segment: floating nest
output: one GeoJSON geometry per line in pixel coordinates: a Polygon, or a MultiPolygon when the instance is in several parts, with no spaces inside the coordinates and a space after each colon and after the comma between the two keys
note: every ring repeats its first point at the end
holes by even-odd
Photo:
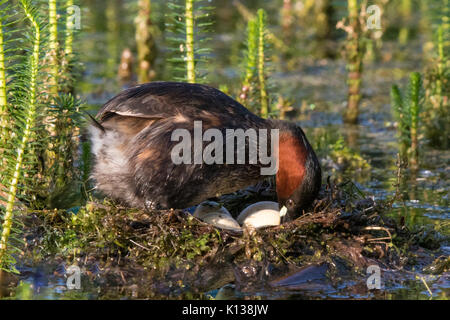
{"type": "MultiPolygon", "coordinates": [[[[367,267],[375,264],[384,270],[407,270],[409,265],[417,264],[417,250],[437,250],[444,239],[432,231],[412,232],[400,223],[386,216],[391,208],[390,203],[377,201],[361,192],[351,181],[335,185],[329,182],[323,188],[311,211],[292,221],[279,226],[256,230],[246,229],[241,233],[218,229],[195,218],[188,211],[178,210],[147,211],[125,208],[108,202],[100,203],[90,202],[76,213],[64,211],[38,211],[23,217],[27,232],[25,236],[26,246],[21,260],[34,265],[38,259],[50,263],[58,270],[75,262],[83,269],[85,285],[99,288],[103,297],[112,297],[116,294],[142,298],[202,298],[208,292],[232,283],[234,290],[250,295],[259,292],[295,290],[317,290],[317,284],[327,288],[336,288],[344,281],[351,279],[367,290],[365,283],[367,267]]],[[[261,185],[215,199],[235,215],[247,205],[264,200],[274,200],[275,194],[269,185],[261,185]]],[[[436,261],[442,265],[448,270],[448,261],[436,261]]],[[[55,276],[62,276],[63,272],[55,271],[55,276]]],[[[433,263],[433,259],[429,258],[425,264],[433,263]]]]}

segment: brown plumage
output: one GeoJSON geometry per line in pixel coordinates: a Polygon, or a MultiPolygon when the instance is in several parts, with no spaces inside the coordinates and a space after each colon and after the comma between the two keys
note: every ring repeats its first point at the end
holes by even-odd
{"type": "MultiPolygon", "coordinates": [[[[321,182],[321,172],[317,158],[301,128],[292,123],[274,120],[263,119],[253,114],[240,104],[220,91],[204,85],[169,82],[154,82],[127,89],[106,103],[97,114],[98,123],[91,124],[90,131],[95,162],[92,175],[96,182],[96,187],[105,194],[130,206],[143,208],[147,207],[160,208],[185,208],[217,195],[233,192],[267,178],[260,174],[261,164],[214,164],[174,164],[171,160],[170,151],[179,142],[170,140],[173,130],[183,128],[192,133],[194,129],[194,121],[202,120],[203,131],[214,127],[224,133],[226,129],[280,129],[279,168],[277,175],[277,191],[280,204],[288,207],[288,216],[292,218],[310,205],[318,193],[321,182]]],[[[209,143],[203,141],[203,148],[209,143]]]]}

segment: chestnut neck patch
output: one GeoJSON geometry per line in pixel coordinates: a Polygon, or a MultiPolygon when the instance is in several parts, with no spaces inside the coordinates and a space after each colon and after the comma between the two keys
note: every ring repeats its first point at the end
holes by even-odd
{"type": "Polygon", "coordinates": [[[289,133],[283,133],[280,135],[279,150],[279,168],[276,177],[276,188],[278,199],[285,200],[289,198],[302,182],[305,175],[305,165],[307,154],[306,148],[298,138],[289,133]]]}

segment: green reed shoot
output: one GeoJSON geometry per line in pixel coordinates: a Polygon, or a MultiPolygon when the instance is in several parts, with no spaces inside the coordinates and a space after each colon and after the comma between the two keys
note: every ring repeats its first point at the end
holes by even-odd
{"type": "Polygon", "coordinates": [[[450,115],[448,111],[450,102],[449,98],[450,86],[450,71],[449,73],[450,61],[448,58],[449,36],[449,25],[445,23],[445,19],[441,19],[443,23],[438,26],[436,33],[436,39],[435,43],[436,51],[432,64],[427,73],[427,114],[425,130],[426,137],[430,145],[436,148],[443,149],[447,149],[449,145],[450,135],[450,115]]]}
{"type": "Polygon", "coordinates": [[[171,34],[168,38],[172,55],[168,60],[172,67],[172,71],[176,80],[185,81],[192,83],[205,81],[205,74],[199,64],[205,65],[207,61],[207,56],[211,50],[205,44],[209,39],[206,35],[212,23],[210,17],[210,13],[213,7],[205,5],[205,0],[185,0],[184,5],[180,4],[181,0],[173,0],[167,4],[171,11],[168,15],[166,25],[171,34]]]}
{"type": "Polygon", "coordinates": [[[186,0],[185,12],[186,30],[186,61],[187,81],[191,83],[195,83],[195,72],[194,37],[194,27],[193,0],[186,0]]]}
{"type": "MultiPolygon", "coordinates": [[[[7,139],[6,134],[7,136],[8,114],[7,91],[6,69],[5,44],[4,29],[3,25],[7,17],[6,10],[3,9],[1,13],[0,20],[0,146],[7,139]]],[[[0,7],[4,7],[7,0],[2,0],[4,1],[0,1],[0,7]]],[[[2,165],[1,161],[0,165],[2,165]]]]}
{"type": "Polygon", "coordinates": [[[401,0],[400,7],[401,21],[403,25],[399,32],[398,39],[399,43],[403,45],[406,45],[409,38],[409,24],[411,19],[412,7],[412,1],[410,0],[401,0]]]}
{"type": "Polygon", "coordinates": [[[48,15],[49,26],[48,24],[49,36],[48,44],[49,50],[49,64],[50,68],[49,73],[50,82],[49,84],[51,92],[53,96],[57,95],[58,91],[59,65],[59,53],[58,30],[57,5],[57,0],[48,0],[49,16],[48,15]]]}
{"type": "Polygon", "coordinates": [[[20,0],[21,5],[26,17],[30,24],[31,28],[30,38],[32,42],[31,46],[31,50],[27,60],[22,64],[22,68],[17,70],[17,76],[16,81],[18,82],[14,98],[14,115],[16,127],[14,130],[13,140],[9,142],[13,148],[9,147],[4,148],[4,156],[6,159],[6,168],[2,168],[2,182],[5,188],[6,199],[0,204],[3,208],[2,225],[0,244],[0,269],[8,271],[15,271],[14,265],[15,261],[11,253],[9,242],[10,236],[13,229],[14,213],[17,196],[21,189],[26,187],[21,178],[30,177],[32,176],[24,173],[25,164],[29,165],[33,159],[29,157],[32,152],[33,145],[38,143],[35,129],[38,116],[40,112],[38,100],[38,75],[40,59],[40,54],[42,39],[41,40],[43,26],[38,13],[29,0],[20,0]]]}
{"type": "Polygon", "coordinates": [[[400,152],[401,156],[404,160],[408,159],[411,167],[416,168],[418,167],[419,151],[419,145],[418,141],[419,131],[419,125],[420,119],[419,115],[422,110],[423,98],[423,92],[421,74],[414,72],[410,75],[409,84],[404,95],[396,84],[391,89],[391,105],[393,109],[395,117],[398,123],[398,127],[400,146],[400,152]]]}
{"type": "Polygon", "coordinates": [[[266,44],[267,30],[266,23],[267,15],[263,9],[259,9],[256,16],[248,20],[247,31],[246,49],[244,59],[244,65],[242,85],[239,97],[239,101],[263,117],[268,117],[270,111],[269,104],[269,97],[267,91],[266,57],[266,44]],[[256,103],[259,103],[259,108],[255,108],[256,103]],[[256,89],[258,89],[258,94],[256,94],[256,89]]]}
{"type": "Polygon", "coordinates": [[[75,13],[73,8],[74,2],[73,0],[67,0],[66,3],[66,10],[67,10],[65,26],[65,40],[64,53],[66,57],[69,57],[69,61],[73,53],[73,31],[75,27],[73,14],[75,13]]]}
{"type": "MultiPolygon", "coordinates": [[[[1,227],[0,250],[0,269],[8,271],[15,271],[14,253],[17,249],[19,229],[19,222],[15,219],[16,211],[25,206],[32,207],[38,204],[41,196],[48,197],[56,190],[62,189],[74,175],[74,155],[76,151],[76,138],[79,133],[80,121],[80,104],[71,94],[65,93],[64,82],[72,78],[72,69],[60,66],[62,62],[73,58],[71,31],[67,30],[65,34],[70,35],[62,55],[59,51],[61,47],[58,38],[56,9],[57,1],[49,1],[49,10],[45,17],[41,14],[42,10],[34,6],[32,0],[19,0],[20,6],[16,7],[0,0],[1,42],[0,49],[0,76],[5,83],[0,80],[0,90],[4,95],[0,102],[6,112],[1,114],[2,120],[7,122],[7,136],[1,131],[0,148],[2,155],[0,173],[0,209],[1,227]],[[27,32],[22,36],[16,36],[25,32],[15,28],[17,21],[24,21],[22,26],[27,32]],[[15,17],[8,17],[9,12],[14,12],[15,17]],[[8,83],[5,74],[9,70],[8,83]],[[53,59],[61,56],[61,60],[53,59]],[[54,70],[58,71],[55,78],[54,70]]],[[[73,5],[73,1],[68,1],[66,5],[73,5]]]]}
{"type": "Polygon", "coordinates": [[[265,12],[263,9],[259,9],[257,13],[258,21],[258,74],[260,94],[261,111],[260,113],[262,117],[267,118],[270,111],[269,108],[269,100],[267,92],[266,84],[265,65],[265,55],[264,51],[265,47],[266,27],[266,23],[267,17],[265,12]]]}
{"type": "Polygon", "coordinates": [[[243,72],[244,76],[242,82],[241,92],[238,99],[241,103],[250,107],[249,103],[251,99],[254,95],[254,91],[257,85],[256,74],[257,69],[258,47],[258,22],[254,17],[248,21],[247,26],[247,33],[246,48],[244,60],[244,70],[243,72]]]}
{"type": "Polygon", "coordinates": [[[81,173],[81,181],[82,185],[81,186],[83,194],[86,198],[88,197],[89,183],[90,176],[91,170],[91,146],[89,141],[86,141],[81,144],[82,149],[81,162],[82,160],[81,173]]]}
{"type": "MultiPolygon", "coordinates": [[[[47,126],[41,135],[46,138],[47,146],[41,151],[44,165],[41,171],[42,181],[39,181],[41,189],[46,191],[39,194],[43,198],[50,198],[52,193],[61,191],[75,177],[74,160],[76,152],[77,138],[81,124],[79,102],[73,98],[74,92],[74,81],[77,76],[75,71],[76,59],[73,48],[75,24],[77,12],[73,0],[67,0],[64,5],[66,13],[65,18],[65,30],[58,31],[56,18],[49,26],[49,43],[50,53],[56,50],[58,59],[50,58],[50,75],[57,70],[56,85],[50,81],[51,103],[47,102],[45,122],[47,126]],[[62,38],[60,43],[57,38],[62,38]]],[[[55,5],[61,3],[57,0],[50,11],[58,9],[55,5]]]]}

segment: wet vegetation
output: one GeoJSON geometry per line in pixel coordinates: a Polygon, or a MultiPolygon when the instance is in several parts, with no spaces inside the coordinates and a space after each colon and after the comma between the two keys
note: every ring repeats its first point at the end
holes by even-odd
{"type": "MultiPolygon", "coordinates": [[[[449,123],[449,0],[343,1],[276,0],[272,1],[134,0],[91,1],[85,0],[4,0],[0,2],[0,232],[0,297],[21,299],[170,298],[370,298],[381,299],[416,298],[449,298],[449,207],[448,203],[449,123]],[[158,79],[205,83],[221,89],[260,116],[287,119],[300,122],[319,157],[324,174],[322,189],[311,210],[290,223],[258,230],[246,229],[241,233],[218,229],[193,217],[190,210],[144,211],[121,206],[97,194],[89,178],[91,165],[90,145],[85,134],[85,110],[94,115],[99,106],[125,87],[158,79]],[[368,266],[377,265],[382,269],[382,289],[369,290],[366,284],[368,266]],[[67,290],[66,279],[72,264],[82,268],[81,290],[67,290]]],[[[216,199],[235,216],[250,203],[276,199],[272,180],[216,199]]]]}

